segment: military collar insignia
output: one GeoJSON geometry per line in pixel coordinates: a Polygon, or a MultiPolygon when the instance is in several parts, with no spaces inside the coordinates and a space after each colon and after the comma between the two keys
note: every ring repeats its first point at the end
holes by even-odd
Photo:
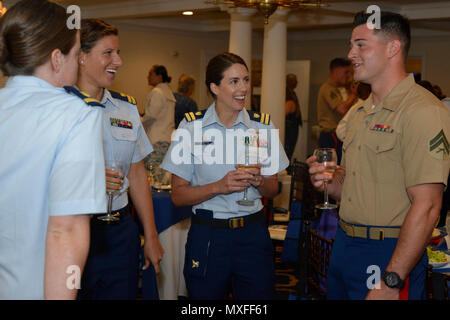
{"type": "Polygon", "coordinates": [[[185,119],[189,122],[196,120],[201,119],[203,118],[206,112],[206,110],[202,110],[204,111],[192,112],[185,113],[185,119]]]}
{"type": "Polygon", "coordinates": [[[248,111],[249,117],[250,115],[250,120],[258,122],[264,124],[269,125],[270,121],[270,115],[266,113],[261,113],[253,111],[248,111]]]}
{"type": "Polygon", "coordinates": [[[98,106],[104,108],[106,107],[101,103],[101,102],[96,99],[90,97],[87,93],[83,92],[81,92],[76,88],[72,86],[64,86],[64,89],[69,93],[75,95],[80,98],[87,104],[91,106],[98,106]]]}
{"type": "Polygon", "coordinates": [[[112,98],[127,102],[131,104],[136,105],[137,103],[136,99],[134,97],[127,95],[123,93],[116,92],[114,91],[108,90],[110,93],[112,98]]]}

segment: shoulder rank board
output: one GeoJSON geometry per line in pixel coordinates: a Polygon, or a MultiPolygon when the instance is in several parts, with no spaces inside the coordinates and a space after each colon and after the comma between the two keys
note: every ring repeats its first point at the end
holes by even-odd
{"type": "Polygon", "coordinates": [[[124,101],[129,103],[132,104],[136,105],[137,103],[135,98],[131,96],[127,95],[126,94],[113,91],[109,90],[111,91],[109,91],[112,97],[116,99],[124,101]]]}
{"type": "Polygon", "coordinates": [[[87,105],[94,106],[98,106],[104,108],[106,107],[102,104],[96,99],[90,97],[87,93],[81,92],[76,88],[72,86],[64,86],[64,88],[67,92],[75,95],[82,99],[87,105]]]}
{"type": "Polygon", "coordinates": [[[270,121],[270,115],[266,113],[261,113],[253,111],[248,111],[248,113],[250,117],[251,120],[262,123],[263,124],[269,125],[270,121]]]}
{"type": "Polygon", "coordinates": [[[201,110],[203,111],[191,112],[185,113],[185,119],[189,122],[199,119],[203,118],[204,114],[205,114],[206,110],[201,110]]]}

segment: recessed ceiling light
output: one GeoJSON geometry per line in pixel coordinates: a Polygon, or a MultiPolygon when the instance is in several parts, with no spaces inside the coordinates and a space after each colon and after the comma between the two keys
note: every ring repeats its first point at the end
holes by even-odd
{"type": "Polygon", "coordinates": [[[193,11],[185,11],[181,14],[188,16],[189,16],[194,14],[193,11]]]}

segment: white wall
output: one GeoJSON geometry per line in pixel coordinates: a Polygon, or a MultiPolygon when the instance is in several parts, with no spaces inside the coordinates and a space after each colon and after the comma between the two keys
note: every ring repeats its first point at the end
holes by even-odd
{"type": "Polygon", "coordinates": [[[111,21],[111,23],[119,28],[119,36],[123,65],[119,70],[113,89],[133,96],[137,99],[139,110],[143,110],[146,97],[150,89],[147,83],[147,74],[152,65],[161,64],[166,67],[172,80],[170,84],[171,88],[176,91],[179,77],[182,73],[193,75],[197,80],[197,86],[193,97],[201,108],[200,101],[207,101],[201,94],[205,94],[203,79],[205,70],[202,66],[202,57],[205,51],[218,53],[226,50],[228,46],[228,34],[181,33],[167,32],[150,28],[136,27],[111,21]]]}

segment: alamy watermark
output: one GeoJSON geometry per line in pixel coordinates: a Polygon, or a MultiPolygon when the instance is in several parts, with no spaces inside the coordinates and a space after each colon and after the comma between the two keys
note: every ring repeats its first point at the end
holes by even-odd
{"type": "Polygon", "coordinates": [[[367,27],[371,30],[376,29],[378,30],[381,29],[381,10],[379,6],[375,5],[371,5],[367,8],[366,12],[367,14],[371,14],[366,23],[367,27]]]}
{"type": "Polygon", "coordinates": [[[249,164],[262,163],[263,169],[276,173],[280,163],[280,150],[279,129],[226,129],[225,132],[214,128],[203,129],[202,121],[195,121],[193,124],[193,131],[186,128],[180,128],[173,133],[172,138],[172,144],[169,156],[173,165],[192,164],[204,164],[208,165],[217,164],[245,164],[245,137],[249,137],[248,156],[248,160],[249,164]]]}
{"type": "Polygon", "coordinates": [[[66,270],[66,274],[70,274],[66,281],[66,285],[67,289],[72,290],[81,288],[81,268],[77,265],[69,265],[66,270]]]}
{"type": "Polygon", "coordinates": [[[66,21],[66,25],[69,30],[77,29],[77,30],[81,29],[81,10],[79,6],[75,5],[70,5],[69,7],[68,5],[66,12],[70,15],[66,21]]]}

